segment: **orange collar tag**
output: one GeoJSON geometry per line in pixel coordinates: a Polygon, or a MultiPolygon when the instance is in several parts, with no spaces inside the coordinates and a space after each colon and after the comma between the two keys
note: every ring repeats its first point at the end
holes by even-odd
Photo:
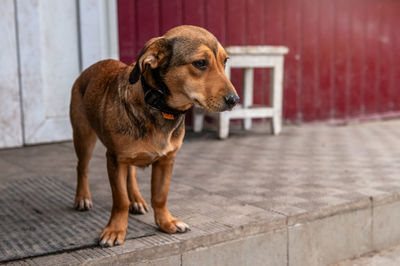
{"type": "Polygon", "coordinates": [[[163,117],[166,119],[170,120],[174,120],[174,115],[172,114],[170,114],[162,112],[163,117]]]}

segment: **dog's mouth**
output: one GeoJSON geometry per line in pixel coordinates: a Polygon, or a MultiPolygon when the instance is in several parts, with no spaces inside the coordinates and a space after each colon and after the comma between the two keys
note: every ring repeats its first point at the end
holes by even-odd
{"type": "Polygon", "coordinates": [[[224,96],[222,99],[212,98],[202,101],[196,98],[194,98],[194,102],[205,109],[210,112],[217,112],[230,111],[235,107],[239,100],[239,97],[235,94],[229,94],[228,96],[224,96]]]}
{"type": "Polygon", "coordinates": [[[219,112],[228,111],[232,110],[234,106],[229,106],[221,102],[220,104],[217,104],[213,102],[207,103],[203,103],[200,101],[196,99],[194,101],[196,105],[200,106],[209,112],[219,112]]]}
{"type": "Polygon", "coordinates": [[[194,104],[200,106],[209,112],[218,112],[229,111],[233,109],[239,101],[240,99],[238,95],[234,92],[230,92],[222,96],[220,95],[211,95],[205,98],[203,94],[193,93],[187,94],[194,104]]]}

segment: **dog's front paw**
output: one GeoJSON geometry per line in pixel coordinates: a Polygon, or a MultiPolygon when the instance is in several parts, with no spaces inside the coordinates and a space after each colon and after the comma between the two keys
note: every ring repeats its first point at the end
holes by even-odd
{"type": "Polygon", "coordinates": [[[129,212],[133,214],[144,214],[148,212],[148,208],[146,203],[144,200],[140,202],[132,202],[130,203],[129,212]]]}
{"type": "Polygon", "coordinates": [[[99,237],[99,245],[102,247],[111,247],[115,245],[119,245],[123,244],[126,234],[126,229],[118,229],[111,227],[113,226],[108,226],[103,229],[103,231],[99,237]]]}
{"type": "Polygon", "coordinates": [[[87,211],[91,209],[92,209],[93,205],[92,200],[89,198],[85,198],[81,199],[77,198],[75,200],[74,207],[76,210],[81,211],[87,211]]]}
{"type": "Polygon", "coordinates": [[[189,226],[185,223],[179,220],[175,219],[172,220],[159,223],[158,224],[159,228],[163,231],[170,234],[175,233],[184,233],[191,230],[189,226]]]}

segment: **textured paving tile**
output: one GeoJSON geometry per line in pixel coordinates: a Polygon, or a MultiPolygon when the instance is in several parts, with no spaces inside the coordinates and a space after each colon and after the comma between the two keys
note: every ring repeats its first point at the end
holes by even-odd
{"type": "MultiPolygon", "coordinates": [[[[79,212],[75,210],[67,203],[69,198],[74,196],[75,188],[58,177],[37,177],[9,183],[4,188],[0,189],[0,222],[0,262],[53,253],[97,246],[100,229],[107,224],[108,218],[107,211],[98,204],[91,212],[79,212]]],[[[135,219],[129,219],[126,239],[155,235],[154,228],[140,222],[135,219]]]]}
{"type": "MultiPolygon", "coordinates": [[[[254,134],[245,138],[239,137],[234,137],[225,141],[211,142],[212,151],[196,156],[195,165],[188,165],[184,162],[193,154],[193,149],[182,149],[177,160],[177,167],[185,167],[191,174],[184,177],[182,171],[176,171],[175,179],[180,179],[184,182],[205,190],[263,208],[280,212],[290,216],[298,213],[311,211],[332,205],[348,203],[352,201],[380,195],[400,190],[400,179],[396,178],[396,173],[400,166],[400,162],[397,158],[400,153],[400,142],[396,135],[400,132],[398,120],[376,124],[363,124],[344,127],[318,126],[288,127],[280,137],[275,137],[254,134]],[[205,168],[209,169],[208,174],[203,173],[205,168]]],[[[207,147],[207,140],[198,140],[195,144],[185,143],[199,149],[207,147]]]]}
{"type": "Polygon", "coordinates": [[[26,173],[26,170],[20,166],[16,164],[7,161],[3,159],[0,159],[0,164],[1,178],[0,187],[4,186],[7,182],[11,182],[17,180],[23,179],[25,176],[29,176],[29,173],[26,173]]]}

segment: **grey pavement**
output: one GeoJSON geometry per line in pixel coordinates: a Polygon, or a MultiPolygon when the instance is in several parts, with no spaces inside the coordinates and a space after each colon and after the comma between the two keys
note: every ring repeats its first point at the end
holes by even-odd
{"type": "MultiPolygon", "coordinates": [[[[173,215],[190,225],[193,230],[186,234],[170,235],[159,232],[154,236],[126,241],[124,245],[107,249],[93,248],[29,259],[18,262],[42,265],[67,264],[122,264],[137,263],[134,265],[325,265],[395,245],[400,243],[400,229],[398,223],[400,216],[400,119],[342,126],[316,124],[306,125],[287,125],[280,136],[271,136],[265,124],[257,124],[249,133],[234,128],[229,139],[223,141],[216,139],[217,133],[209,130],[197,135],[189,131],[176,160],[167,204],[173,215]]],[[[72,184],[76,183],[75,170],[76,161],[72,142],[0,150],[0,187],[10,182],[36,176],[59,176],[72,184]]],[[[105,149],[98,143],[91,161],[89,179],[93,202],[111,208],[111,195],[106,172],[105,149]]],[[[139,187],[145,200],[149,203],[150,193],[150,170],[146,169],[137,171],[139,187]]],[[[130,217],[154,226],[153,216],[151,212],[145,215],[130,217]]]]}

